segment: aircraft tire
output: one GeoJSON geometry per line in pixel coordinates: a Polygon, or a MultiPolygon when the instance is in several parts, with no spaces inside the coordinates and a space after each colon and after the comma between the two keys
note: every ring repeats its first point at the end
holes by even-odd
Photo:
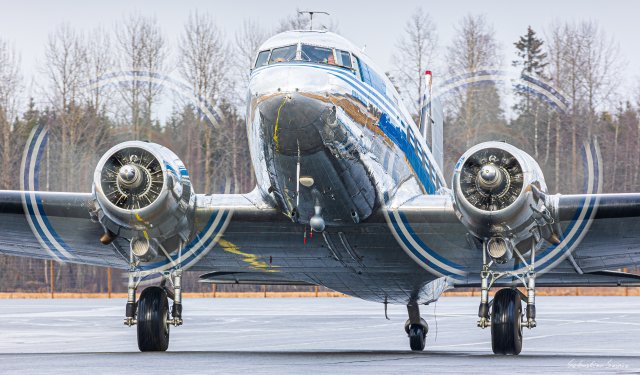
{"type": "Polygon", "coordinates": [[[155,286],[151,286],[143,290],[138,301],[137,324],[137,338],[139,350],[143,352],[156,351],[166,351],[169,344],[169,306],[166,291],[162,288],[155,286]]]}
{"type": "Polygon", "coordinates": [[[423,326],[418,324],[412,324],[409,328],[410,347],[412,351],[420,351],[424,350],[426,342],[426,334],[425,330],[423,326]]]}
{"type": "Polygon", "coordinates": [[[516,290],[509,288],[498,290],[493,300],[491,315],[491,327],[492,349],[494,354],[509,355],[517,355],[521,352],[522,346],[522,326],[521,322],[522,312],[522,307],[520,294],[516,290]]]}

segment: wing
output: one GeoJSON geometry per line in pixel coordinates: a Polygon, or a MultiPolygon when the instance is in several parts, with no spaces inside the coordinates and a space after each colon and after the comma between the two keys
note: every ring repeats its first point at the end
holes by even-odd
{"type": "MultiPolygon", "coordinates": [[[[91,218],[90,212],[93,204],[93,194],[85,193],[0,191],[0,254],[45,259],[52,259],[57,261],[127,269],[128,263],[127,258],[128,242],[124,239],[118,239],[110,246],[103,245],[100,241],[105,232],[101,224],[91,218]]],[[[188,260],[194,264],[199,260],[217,243],[232,218],[237,222],[261,222],[263,226],[275,225],[287,219],[275,210],[256,193],[248,194],[230,194],[196,195],[194,237],[190,243],[193,257],[188,260]]]]}
{"type": "Polygon", "coordinates": [[[578,272],[590,273],[621,268],[640,268],[640,194],[626,194],[562,195],[558,197],[558,213],[564,227],[565,238],[563,240],[571,254],[578,272]],[[577,243],[574,247],[571,243],[572,239],[577,243]],[[572,227],[572,232],[566,229],[572,227]]]}
{"type": "MultiPolygon", "coordinates": [[[[640,194],[604,194],[600,195],[572,195],[558,196],[557,208],[563,234],[562,243],[542,250],[537,262],[548,275],[550,284],[612,283],[621,278],[634,278],[630,275],[614,273],[615,269],[640,266],[640,194]]],[[[99,242],[104,230],[101,225],[91,219],[90,210],[93,198],[91,194],[71,193],[0,191],[0,254],[57,260],[67,262],[126,269],[128,242],[116,239],[113,246],[104,246],[99,242]]],[[[248,242],[265,247],[291,246],[301,238],[301,229],[290,225],[290,220],[276,210],[257,193],[234,194],[196,195],[196,235],[187,251],[191,251],[189,260],[195,265],[214,245],[219,244],[229,259],[217,259],[216,265],[202,265],[205,269],[237,272],[262,271],[261,262],[252,262],[253,255],[235,247],[234,243],[248,242]],[[228,233],[222,237],[229,225],[228,233]]],[[[474,276],[481,262],[481,254],[476,243],[456,216],[450,196],[422,196],[389,210],[384,220],[396,242],[419,263],[423,261],[427,267],[436,267],[474,276]]],[[[252,274],[236,275],[232,280],[256,281],[252,274]]],[[[308,281],[299,277],[300,282],[308,281]]]]}
{"type": "MultiPolygon", "coordinates": [[[[588,285],[637,285],[640,281],[640,276],[619,270],[623,268],[640,268],[640,194],[593,194],[589,195],[554,195],[556,212],[554,216],[559,220],[560,243],[549,244],[536,253],[536,270],[545,275],[538,280],[539,286],[588,285]]],[[[478,276],[482,262],[481,243],[472,236],[458,219],[452,198],[448,196],[425,196],[418,197],[389,210],[388,221],[396,240],[412,258],[425,267],[458,279],[458,285],[478,286],[478,276]],[[466,271],[467,278],[457,276],[457,269],[466,271]]],[[[524,266],[514,260],[512,267],[516,269],[524,266]]]]}
{"type": "Polygon", "coordinates": [[[108,266],[115,266],[121,263],[116,254],[100,245],[99,239],[102,234],[102,229],[100,225],[91,221],[89,214],[89,205],[92,198],[91,194],[71,193],[0,191],[0,253],[10,255],[108,266]]]}

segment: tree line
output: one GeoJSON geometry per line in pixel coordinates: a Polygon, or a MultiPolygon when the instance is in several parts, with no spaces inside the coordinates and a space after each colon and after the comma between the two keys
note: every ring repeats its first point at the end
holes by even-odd
{"type": "Polygon", "coordinates": [[[523,35],[507,44],[497,40],[493,28],[482,15],[466,15],[456,25],[454,36],[447,46],[440,46],[435,23],[429,14],[417,9],[406,23],[403,35],[397,43],[398,55],[403,56],[390,76],[417,118],[417,107],[424,90],[424,70],[429,69],[442,72],[435,80],[489,70],[511,68],[524,78],[541,82],[563,98],[564,105],[559,109],[531,90],[513,88],[496,81],[486,80],[481,84],[464,86],[443,98],[445,117],[445,176],[449,176],[458,157],[469,147],[486,140],[505,140],[531,154],[541,166],[551,192],[582,192],[584,175],[581,151],[583,142],[598,139],[604,166],[604,192],[637,192],[640,188],[640,158],[637,150],[640,145],[639,116],[640,106],[640,86],[624,87],[630,81],[624,74],[625,63],[617,42],[593,20],[549,24],[541,32],[523,24],[523,35]]]}
{"type": "MultiPolygon", "coordinates": [[[[268,26],[246,19],[233,35],[221,30],[210,13],[192,11],[173,47],[156,18],[136,13],[125,16],[109,29],[80,30],[64,23],[49,33],[37,77],[23,77],[19,53],[6,38],[0,37],[0,189],[18,189],[20,164],[25,141],[34,126],[45,126],[50,133],[40,178],[42,190],[90,192],[94,167],[100,157],[113,145],[124,140],[143,139],[159,143],[173,150],[185,162],[197,193],[223,192],[230,185],[235,192],[248,192],[256,185],[248,152],[244,110],[250,68],[259,45],[270,36],[285,30],[309,28],[308,18],[296,12],[268,26]],[[191,95],[215,107],[220,125],[214,128],[195,102],[171,94],[161,80],[170,73],[185,82],[191,95]],[[104,77],[115,71],[130,75],[130,79],[104,84],[104,77]],[[172,113],[161,121],[158,111],[167,107],[166,98],[172,98],[172,113]],[[35,81],[33,98],[22,99],[27,81],[35,81]],[[160,73],[149,79],[148,73],[160,73]]],[[[420,8],[411,13],[392,52],[397,58],[388,74],[412,114],[418,119],[420,98],[425,92],[424,70],[433,70],[436,82],[467,73],[510,67],[555,89],[567,100],[562,112],[530,91],[515,90],[490,80],[480,85],[466,85],[443,98],[445,115],[445,176],[450,176],[455,161],[468,147],[488,139],[507,140],[531,154],[543,168],[551,192],[580,192],[583,172],[580,152],[581,142],[597,137],[604,161],[605,192],[639,191],[640,161],[637,151],[640,144],[639,95],[622,90],[624,62],[616,42],[594,21],[553,23],[538,31],[523,24],[523,35],[515,41],[497,41],[492,26],[483,15],[467,15],[461,18],[452,39],[441,45],[433,17],[420,8]]],[[[47,288],[50,267],[41,261],[0,257],[0,290],[47,288]],[[34,282],[24,282],[32,274],[34,282]]],[[[93,266],[57,265],[53,276],[60,288],[91,291],[105,289],[105,271],[93,266]]],[[[339,26],[330,19],[322,27],[339,32],[339,26]]]]}

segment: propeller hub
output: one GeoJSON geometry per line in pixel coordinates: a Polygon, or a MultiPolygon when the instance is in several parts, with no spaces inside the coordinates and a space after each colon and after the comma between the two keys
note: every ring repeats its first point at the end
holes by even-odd
{"type": "Polygon", "coordinates": [[[499,170],[498,167],[493,164],[487,164],[482,167],[478,173],[478,182],[481,188],[489,190],[499,186],[502,180],[502,175],[499,170]]]}
{"type": "Polygon", "coordinates": [[[121,186],[130,189],[139,187],[142,183],[143,179],[142,174],[139,168],[134,165],[129,164],[122,166],[119,170],[118,175],[118,179],[121,186]]]}

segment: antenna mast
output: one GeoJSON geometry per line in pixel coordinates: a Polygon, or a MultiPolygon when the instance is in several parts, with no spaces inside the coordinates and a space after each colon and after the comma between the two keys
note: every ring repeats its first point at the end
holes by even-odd
{"type": "Polygon", "coordinates": [[[316,14],[320,14],[331,15],[327,12],[321,11],[298,11],[298,14],[309,14],[310,18],[310,25],[309,30],[313,30],[313,15],[316,14]]]}

